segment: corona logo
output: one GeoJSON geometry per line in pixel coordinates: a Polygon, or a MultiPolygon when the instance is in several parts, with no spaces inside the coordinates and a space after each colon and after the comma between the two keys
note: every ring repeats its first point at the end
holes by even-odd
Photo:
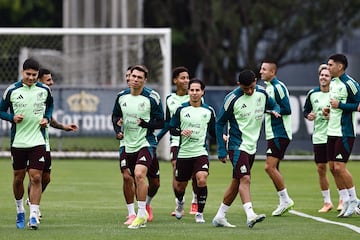
{"type": "Polygon", "coordinates": [[[76,112],[96,112],[99,103],[99,99],[96,95],[92,95],[83,91],[82,90],[79,94],[75,94],[68,97],[67,102],[71,111],[76,112]]]}

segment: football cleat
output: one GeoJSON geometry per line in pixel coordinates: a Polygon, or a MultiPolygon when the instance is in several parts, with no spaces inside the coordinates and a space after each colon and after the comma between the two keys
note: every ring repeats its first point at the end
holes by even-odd
{"type": "Polygon", "coordinates": [[[272,216],[280,216],[285,213],[289,210],[293,208],[294,204],[293,200],[290,199],[290,202],[281,203],[272,213],[272,216]]]}
{"type": "Polygon", "coordinates": [[[346,212],[349,205],[349,201],[345,201],[344,203],[343,201],[343,205],[342,208],[340,212],[337,216],[338,217],[343,217],[345,213],[346,212]]]}
{"type": "Polygon", "coordinates": [[[343,207],[343,202],[340,198],[337,208],[337,211],[341,211],[343,207]]]}
{"type": "Polygon", "coordinates": [[[205,221],[203,217],[203,213],[199,213],[199,212],[195,214],[195,222],[198,223],[205,223],[205,221]]]}
{"type": "Polygon", "coordinates": [[[147,221],[150,222],[153,220],[153,214],[151,206],[147,204],[146,206],[146,210],[148,214],[148,218],[147,221]]]}
{"type": "Polygon", "coordinates": [[[177,205],[175,211],[175,216],[177,219],[181,219],[183,215],[184,209],[184,201],[180,202],[181,201],[176,200],[177,205]]]}
{"type": "Polygon", "coordinates": [[[212,221],[213,226],[218,227],[227,227],[232,228],[236,227],[236,226],[229,223],[225,217],[223,218],[214,218],[212,221]]]}
{"type": "Polygon", "coordinates": [[[36,230],[38,229],[38,225],[37,218],[35,217],[31,217],[29,220],[29,221],[28,225],[29,229],[36,230]]]}
{"type": "Polygon", "coordinates": [[[139,218],[141,217],[136,217],[134,221],[127,227],[130,229],[137,229],[146,227],[147,219],[147,217],[139,218]]]}
{"type": "Polygon", "coordinates": [[[333,204],[331,203],[324,203],[323,207],[322,208],[318,210],[318,212],[323,213],[329,212],[329,211],[333,209],[333,204]]]}
{"type": "Polygon", "coordinates": [[[247,220],[247,225],[249,228],[253,228],[255,224],[263,221],[266,217],[266,215],[264,214],[258,214],[260,215],[255,215],[254,218],[250,219],[247,220]]]}
{"type": "Polygon", "coordinates": [[[191,206],[189,213],[189,214],[193,214],[193,215],[197,213],[198,209],[198,204],[196,203],[192,203],[191,206]]]}
{"type": "Polygon", "coordinates": [[[358,200],[355,199],[355,200],[350,201],[348,206],[343,216],[344,217],[349,217],[354,213],[355,209],[358,205],[358,200]]]}
{"type": "Polygon", "coordinates": [[[25,228],[25,214],[24,212],[22,213],[18,213],[16,219],[16,226],[18,229],[22,229],[25,228]]]}
{"type": "Polygon", "coordinates": [[[126,225],[131,225],[134,220],[135,220],[136,216],[134,213],[133,215],[127,216],[127,220],[123,223],[126,225]]]}

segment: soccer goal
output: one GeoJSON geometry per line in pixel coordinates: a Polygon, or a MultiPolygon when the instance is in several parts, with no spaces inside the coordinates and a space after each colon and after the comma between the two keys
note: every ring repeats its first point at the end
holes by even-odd
{"type": "MultiPolygon", "coordinates": [[[[80,104],[94,104],[90,100],[98,97],[98,111],[93,106],[78,110],[83,113],[87,109],[95,109],[92,113],[87,112],[87,114],[96,114],[96,111],[111,114],[113,101],[112,97],[114,91],[119,91],[127,87],[125,80],[126,69],[131,65],[140,64],[147,66],[149,72],[147,85],[160,93],[164,105],[166,96],[171,92],[171,30],[167,28],[0,28],[0,83],[3,87],[19,79],[19,75],[23,61],[29,57],[36,59],[42,67],[47,68],[51,71],[56,83],[56,89],[61,96],[59,101],[66,101],[66,97],[73,91],[80,93],[72,95],[72,99],[78,100],[79,106],[84,107],[80,104]],[[89,89],[104,90],[99,97],[89,89]]],[[[164,139],[158,147],[158,153],[161,158],[168,159],[168,141],[164,139]]],[[[63,116],[74,114],[69,106],[55,105],[55,109],[61,109],[63,116]]],[[[112,135],[108,121],[99,134],[112,135]]],[[[89,125],[86,121],[94,121],[89,117],[83,124],[89,128],[94,125],[92,131],[97,131],[96,124],[89,125]]],[[[89,134],[85,130],[78,134],[89,134]]],[[[56,99],[54,104],[59,104],[56,99]]]]}

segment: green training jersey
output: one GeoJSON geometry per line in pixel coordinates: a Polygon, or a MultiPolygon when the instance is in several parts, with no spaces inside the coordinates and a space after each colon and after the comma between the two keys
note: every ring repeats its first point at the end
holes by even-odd
{"type": "Polygon", "coordinates": [[[53,99],[49,88],[44,84],[37,82],[29,87],[21,82],[23,81],[19,81],[8,87],[4,93],[0,106],[0,118],[12,122],[11,133],[11,146],[18,148],[29,148],[40,145],[45,145],[45,129],[40,127],[40,122],[43,118],[47,118],[49,123],[50,121],[53,109],[53,99]],[[25,116],[21,122],[16,124],[13,120],[14,116],[22,113],[25,116]],[[8,114],[8,109],[10,110],[8,114]]]}
{"type": "Polygon", "coordinates": [[[180,143],[179,147],[178,158],[189,158],[196,157],[204,155],[208,156],[207,146],[206,141],[208,132],[211,136],[215,136],[215,123],[216,117],[215,112],[213,108],[206,104],[202,103],[200,107],[195,107],[191,106],[189,102],[188,102],[181,105],[176,111],[173,117],[170,122],[170,129],[177,129],[177,132],[180,134],[182,130],[187,129],[192,131],[191,137],[180,136],[180,143]]]}
{"type": "MultiPolygon", "coordinates": [[[[173,94],[168,95],[166,99],[166,104],[165,121],[165,125],[163,129],[159,132],[157,136],[159,141],[163,136],[164,136],[169,129],[169,124],[171,119],[175,113],[178,107],[182,104],[188,101],[189,101],[189,95],[185,94],[187,95],[180,96],[175,93],[171,93],[173,94]]],[[[179,140],[180,140],[179,136],[175,136],[171,135],[170,138],[170,146],[179,146],[179,140]]]]}
{"type": "Polygon", "coordinates": [[[359,84],[348,75],[344,73],[338,78],[333,78],[330,83],[330,99],[335,99],[339,101],[339,106],[336,108],[330,107],[330,116],[327,134],[328,136],[349,137],[356,137],[355,120],[356,122],[355,113],[360,102],[360,89],[359,84]]]}
{"type": "Polygon", "coordinates": [[[131,95],[129,91],[123,91],[118,94],[113,111],[113,117],[122,118],[123,120],[123,126],[122,126],[124,138],[120,141],[125,147],[126,153],[132,153],[137,152],[144,147],[157,147],[157,142],[154,133],[154,127],[151,126],[151,122],[159,120],[160,122],[164,120],[160,97],[157,92],[145,87],[140,95],[131,95]],[[143,127],[138,124],[139,118],[148,123],[149,123],[149,127],[143,127]]]}
{"type": "Polygon", "coordinates": [[[254,92],[251,96],[245,94],[243,90],[239,87],[228,94],[225,98],[216,123],[216,135],[218,146],[218,158],[224,158],[227,154],[227,150],[234,150],[232,151],[240,150],[250,154],[255,154],[256,152],[257,144],[264,116],[266,110],[273,110],[277,112],[280,110],[279,107],[272,98],[270,98],[263,87],[256,85],[254,92]],[[227,149],[223,138],[224,128],[228,125],[229,126],[228,133],[228,144],[227,149]]]}
{"type": "Polygon", "coordinates": [[[266,91],[271,98],[275,100],[275,101],[280,107],[280,113],[282,117],[277,118],[272,115],[268,114],[265,117],[265,132],[267,140],[275,138],[283,138],[292,139],[291,118],[291,109],[288,90],[285,85],[285,84],[279,81],[276,77],[269,82],[265,81],[266,87],[266,91]]]}
{"type": "Polygon", "coordinates": [[[304,106],[304,117],[307,118],[308,114],[312,112],[316,114],[313,125],[313,129],[312,140],[313,144],[322,144],[327,143],[327,132],[328,124],[329,120],[323,115],[322,110],[325,107],[329,107],[330,96],[330,92],[321,92],[320,87],[316,87],[308,92],[304,106]]]}

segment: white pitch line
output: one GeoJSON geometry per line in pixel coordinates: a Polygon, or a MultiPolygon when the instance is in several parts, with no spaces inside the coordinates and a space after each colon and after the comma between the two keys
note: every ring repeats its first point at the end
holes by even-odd
{"type": "Polygon", "coordinates": [[[313,219],[320,222],[328,223],[342,226],[350,229],[358,233],[360,233],[360,227],[357,227],[357,226],[345,223],[338,222],[332,221],[319,217],[317,217],[300,212],[299,212],[295,210],[290,210],[289,213],[303,217],[313,219]]]}

